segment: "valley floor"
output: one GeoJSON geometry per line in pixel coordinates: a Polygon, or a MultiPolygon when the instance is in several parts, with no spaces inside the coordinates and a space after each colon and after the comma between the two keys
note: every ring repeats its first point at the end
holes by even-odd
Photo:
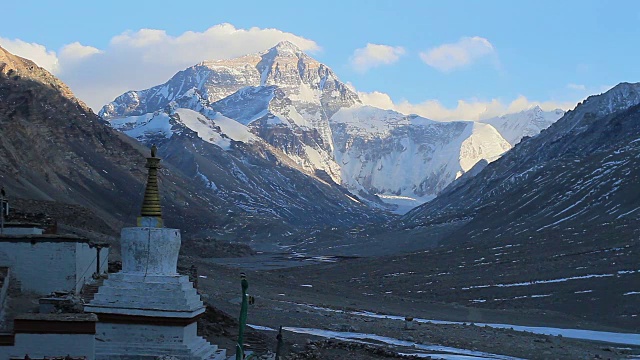
{"type": "MultiPolygon", "coordinates": [[[[245,263],[242,268],[216,264],[209,260],[189,260],[199,266],[199,288],[208,302],[235,318],[240,309],[240,271],[246,272],[250,284],[249,293],[256,298],[256,303],[249,308],[248,322],[266,339],[261,346],[275,349],[275,329],[283,325],[287,353],[290,359],[370,359],[398,357],[402,354],[412,354],[424,358],[483,358],[506,359],[514,358],[537,359],[609,359],[627,358],[632,354],[640,354],[640,335],[632,334],[613,340],[614,334],[595,333],[597,339],[615,342],[599,342],[574,339],[567,336],[553,336],[533,333],[534,329],[513,329],[485,326],[485,323],[536,326],[571,329],[587,329],[619,333],[633,333],[632,329],[622,329],[599,322],[592,322],[559,312],[522,308],[509,310],[463,306],[447,297],[448,303],[435,301],[429,296],[405,296],[395,289],[382,292],[368,291],[362,281],[342,281],[346,278],[367,278],[367,268],[362,267],[361,259],[342,260],[338,263],[328,263],[274,270],[251,270],[246,258],[237,263],[245,263]],[[415,318],[407,329],[403,319],[406,315],[415,318]],[[446,320],[443,322],[425,322],[418,319],[446,320]],[[371,313],[396,315],[397,317],[376,316],[371,313]]],[[[224,339],[219,337],[210,339],[228,346],[232,344],[228,336],[224,339]]],[[[230,330],[231,338],[235,340],[235,333],[230,330]]]]}

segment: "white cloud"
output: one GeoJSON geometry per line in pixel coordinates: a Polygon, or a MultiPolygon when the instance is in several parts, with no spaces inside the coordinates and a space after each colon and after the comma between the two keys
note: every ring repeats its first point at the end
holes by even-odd
{"type": "Polygon", "coordinates": [[[567,88],[573,90],[584,91],[586,90],[586,86],[585,85],[569,83],[568,85],[567,83],[567,88]]]}
{"type": "Polygon", "coordinates": [[[412,104],[405,100],[395,103],[388,94],[376,91],[369,93],[358,92],[358,95],[364,104],[386,109],[394,110],[406,114],[416,114],[433,120],[442,121],[465,120],[480,120],[502,115],[530,109],[536,106],[540,106],[543,110],[548,111],[557,109],[561,109],[565,110],[574,108],[577,102],[531,101],[522,95],[510,102],[506,103],[494,98],[490,101],[468,100],[459,100],[456,107],[452,108],[447,108],[443,104],[436,100],[429,100],[416,104],[412,104]]]}
{"type": "Polygon", "coordinates": [[[455,69],[467,66],[479,59],[491,55],[495,55],[495,47],[485,38],[476,36],[474,37],[463,37],[457,43],[444,44],[420,53],[420,58],[428,65],[435,68],[440,71],[445,72],[449,72],[455,69]]]}
{"type": "Polygon", "coordinates": [[[356,71],[361,72],[365,72],[374,67],[382,65],[388,65],[394,63],[399,60],[400,56],[405,55],[405,49],[399,46],[395,47],[387,45],[373,44],[369,43],[363,48],[356,49],[350,59],[351,64],[356,71]]]}
{"type": "Polygon", "coordinates": [[[58,59],[54,51],[47,50],[45,46],[35,43],[28,43],[18,39],[12,40],[0,37],[0,46],[1,46],[11,53],[15,54],[33,61],[38,65],[55,74],[59,71],[59,64],[58,59]]]}
{"type": "Polygon", "coordinates": [[[286,39],[304,50],[313,52],[321,49],[314,41],[276,29],[266,28],[239,29],[230,24],[218,24],[202,32],[187,31],[177,36],[168,35],[164,30],[144,29],[133,32],[129,31],[113,37],[106,49],[99,49],[77,43],[65,45],[57,54],[38,44],[28,44],[18,40],[9,40],[0,38],[0,44],[12,53],[29,58],[53,72],[69,85],[76,95],[96,111],[103,105],[126,91],[142,89],[157,85],[166,81],[177,72],[202,61],[229,58],[265,50],[286,39]]]}
{"type": "Polygon", "coordinates": [[[76,61],[81,60],[93,55],[103,53],[103,52],[98,49],[94,47],[82,45],[78,41],[70,44],[65,45],[60,51],[59,58],[63,59],[63,61],[76,61]]]}

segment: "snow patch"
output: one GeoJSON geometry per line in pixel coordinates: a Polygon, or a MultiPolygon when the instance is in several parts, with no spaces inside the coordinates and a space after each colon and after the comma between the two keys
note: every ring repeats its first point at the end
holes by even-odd
{"type": "Polygon", "coordinates": [[[170,119],[169,115],[163,112],[157,112],[155,113],[150,113],[138,116],[134,116],[115,119],[110,120],[109,122],[112,127],[123,132],[129,136],[141,140],[153,136],[161,136],[169,139],[173,134],[171,130],[172,126],[170,123],[170,119]]]}
{"type": "MultiPolygon", "coordinates": [[[[474,325],[483,327],[484,326],[505,329],[510,329],[516,331],[555,336],[560,336],[578,339],[628,345],[640,345],[640,334],[628,333],[621,333],[578,329],[526,326],[509,324],[493,323],[474,323],[474,325]]],[[[349,311],[337,310],[310,305],[304,304],[296,304],[296,305],[308,307],[318,310],[331,312],[344,313],[361,316],[375,318],[405,321],[405,316],[392,315],[372,313],[365,311],[349,311]]],[[[462,322],[414,318],[414,321],[420,323],[427,323],[447,325],[463,325],[468,323],[462,322]]]]}

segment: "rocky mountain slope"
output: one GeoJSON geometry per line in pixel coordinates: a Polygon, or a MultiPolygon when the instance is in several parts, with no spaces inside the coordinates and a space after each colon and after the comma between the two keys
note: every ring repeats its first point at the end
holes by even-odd
{"type": "Polygon", "coordinates": [[[513,146],[520,142],[523,137],[531,137],[536,135],[550,126],[565,114],[565,111],[558,109],[554,111],[543,111],[539,106],[535,106],[534,108],[516,113],[501,116],[479,121],[491,125],[513,146]]]}
{"type": "Polygon", "coordinates": [[[640,195],[636,185],[638,148],[637,143],[640,138],[637,106],[640,102],[640,84],[622,83],[604,94],[590,97],[541,134],[519,144],[497,161],[488,165],[480,174],[446,190],[434,201],[407,214],[405,220],[407,224],[419,225],[464,219],[483,222],[483,228],[489,227],[492,234],[504,236],[522,232],[539,233],[543,231],[570,227],[574,224],[584,224],[590,222],[606,223],[632,217],[640,205],[636,201],[640,195]]]}
{"type": "Polygon", "coordinates": [[[411,234],[413,244],[421,241],[423,248],[440,244],[443,250],[425,252],[412,256],[415,267],[424,262],[424,257],[436,257],[440,272],[447,275],[436,276],[439,285],[428,290],[435,296],[442,297],[454,296],[480,307],[501,307],[550,309],[638,329],[637,285],[640,281],[640,268],[636,259],[640,256],[639,227],[640,189],[637,185],[640,175],[640,84],[622,83],[602,95],[591,96],[539,135],[521,142],[497,161],[489,164],[477,175],[452,184],[431,202],[412,210],[386,234],[387,238],[398,238],[411,234]],[[455,260],[447,255],[451,250],[457,254],[455,260]],[[451,283],[465,284],[453,290],[451,283]],[[439,258],[444,251],[447,260],[439,258]]]}
{"type": "MultiPolygon", "coordinates": [[[[247,126],[252,133],[278,149],[309,174],[321,171],[365,201],[374,201],[376,195],[389,203],[401,204],[407,209],[432,198],[448,184],[469,169],[479,160],[494,160],[512,146],[488,123],[453,122],[439,123],[415,116],[363,106],[356,93],[338,79],[331,69],[310,57],[289,42],[282,42],[267,51],[228,60],[206,61],[179,72],[166,83],[142,91],[129,91],[103,107],[99,115],[110,120],[134,116],[148,116],[170,105],[197,111],[212,119],[224,116],[247,126]]],[[[560,115],[556,112],[550,114],[534,109],[516,116],[497,120],[496,124],[514,142],[524,136],[534,135],[560,115]]]]}
{"type": "Polygon", "coordinates": [[[192,110],[178,107],[173,101],[165,109],[154,113],[112,120],[111,125],[117,129],[149,146],[153,143],[159,145],[159,153],[181,173],[206,188],[207,192],[237,207],[230,214],[241,212],[264,216],[273,216],[296,226],[306,226],[323,224],[348,226],[354,223],[381,220],[382,216],[355,198],[343,188],[332,182],[331,178],[319,173],[315,175],[306,174],[286,156],[249,131],[247,127],[218,113],[208,113],[209,117],[192,110]]]}
{"type": "Polygon", "coordinates": [[[1,129],[0,146],[0,178],[10,196],[23,197],[74,203],[97,209],[101,216],[112,221],[122,220],[130,205],[126,198],[132,198],[142,185],[144,159],[139,146],[126,137],[114,131],[81,102],[74,98],[69,88],[45,70],[28,60],[17,57],[0,48],[0,125],[1,129]]]}
{"type": "MultiPolygon", "coordinates": [[[[144,160],[148,150],[133,139],[115,130],[78,100],[65,85],[49,73],[28,60],[20,58],[0,49],[0,180],[10,197],[27,198],[81,205],[95,213],[115,230],[135,219],[145,177],[144,160]]],[[[181,125],[178,112],[172,112],[170,121],[176,125],[172,143],[163,143],[160,152],[164,158],[160,181],[167,225],[181,227],[187,235],[197,231],[209,234],[249,239],[260,233],[265,236],[289,232],[294,225],[302,228],[316,224],[349,224],[378,216],[347,196],[344,189],[313,176],[303,174],[286,160],[279,163],[277,151],[263,144],[257,144],[252,151],[229,152],[200,139],[195,132],[181,125]]],[[[220,136],[216,140],[235,148],[234,140],[220,136]]],[[[216,136],[216,130],[201,124],[211,138],[216,136]]],[[[182,118],[199,123],[199,119],[188,114],[182,118]]],[[[230,130],[232,136],[238,135],[230,130]]]]}

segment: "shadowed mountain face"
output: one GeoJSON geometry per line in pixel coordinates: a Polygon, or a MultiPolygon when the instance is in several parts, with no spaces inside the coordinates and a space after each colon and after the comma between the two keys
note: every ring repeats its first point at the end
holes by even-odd
{"type": "Polygon", "coordinates": [[[12,55],[0,48],[0,156],[1,180],[10,196],[23,197],[77,203],[94,209],[111,222],[126,218],[132,199],[136,199],[142,185],[144,160],[141,147],[106,126],[104,122],[73,96],[68,88],[49,73],[32,62],[12,55]]]}
{"type": "MultiPolygon", "coordinates": [[[[45,70],[31,62],[0,49],[0,179],[10,196],[77,204],[92,210],[116,230],[125,222],[133,223],[141,200],[146,173],[144,165],[148,150],[135,140],[114,129],[74,97],[65,85],[45,70]]],[[[335,185],[304,174],[285,163],[261,167],[260,162],[276,156],[271,149],[259,148],[245,156],[226,152],[219,148],[212,150],[194,140],[194,132],[185,130],[177,133],[173,142],[160,144],[160,156],[165,157],[160,175],[160,183],[167,226],[180,226],[188,234],[197,231],[248,239],[262,232],[277,234],[291,230],[291,224],[302,227],[317,224],[348,224],[377,216],[344,195],[344,190],[335,185]],[[207,179],[214,179],[220,188],[225,185],[224,192],[212,191],[212,182],[207,179]],[[198,169],[199,162],[204,158],[209,159],[206,166],[198,169]],[[274,179],[264,187],[265,178],[274,179]],[[186,147],[197,150],[185,153],[186,147]]]]}

